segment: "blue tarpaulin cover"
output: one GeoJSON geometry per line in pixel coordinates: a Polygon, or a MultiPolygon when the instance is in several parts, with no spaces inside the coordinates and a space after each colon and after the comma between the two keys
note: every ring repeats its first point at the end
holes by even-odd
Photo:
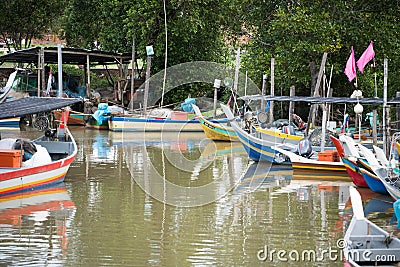
{"type": "Polygon", "coordinates": [[[184,100],[186,101],[185,102],[181,104],[181,109],[186,112],[194,112],[193,107],[192,109],[192,104],[196,105],[196,99],[194,98],[188,98],[184,100]]]}
{"type": "Polygon", "coordinates": [[[103,120],[105,120],[105,117],[103,116],[108,116],[110,113],[110,111],[107,103],[99,103],[98,106],[98,110],[92,115],[95,120],[100,124],[102,124],[103,120]]]}

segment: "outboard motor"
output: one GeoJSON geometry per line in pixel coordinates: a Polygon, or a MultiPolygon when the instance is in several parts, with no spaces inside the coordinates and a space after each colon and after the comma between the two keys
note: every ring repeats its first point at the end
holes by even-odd
{"type": "Polygon", "coordinates": [[[310,141],[306,138],[303,138],[298,144],[295,153],[301,156],[309,158],[312,154],[312,147],[310,141]]]}

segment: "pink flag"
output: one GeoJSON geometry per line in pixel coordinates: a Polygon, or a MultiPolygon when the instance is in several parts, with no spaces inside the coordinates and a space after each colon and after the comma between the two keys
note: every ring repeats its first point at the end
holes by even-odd
{"type": "Polygon", "coordinates": [[[361,56],[357,62],[358,69],[362,72],[364,71],[364,68],[367,63],[374,58],[375,54],[375,53],[373,49],[373,43],[372,40],[370,44],[368,47],[361,56]]]}
{"type": "Polygon", "coordinates": [[[355,63],[354,50],[352,45],[351,50],[351,54],[347,62],[346,67],[344,72],[348,78],[349,81],[351,82],[356,76],[356,70],[355,63]]]}

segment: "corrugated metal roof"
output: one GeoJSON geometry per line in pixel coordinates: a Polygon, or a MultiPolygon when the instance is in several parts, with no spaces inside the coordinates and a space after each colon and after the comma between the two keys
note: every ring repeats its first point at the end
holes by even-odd
{"type": "MultiPolygon", "coordinates": [[[[62,60],[63,64],[72,64],[83,65],[87,63],[87,57],[88,55],[91,64],[105,65],[112,64],[116,64],[122,61],[125,63],[131,62],[131,54],[127,53],[117,53],[93,50],[80,49],[74,48],[62,48],[62,60]]],[[[39,54],[41,47],[34,47],[32,48],[24,49],[0,56],[0,65],[5,62],[26,63],[30,63],[37,64],[39,54]]],[[[45,64],[58,64],[58,52],[57,47],[44,47],[44,60],[45,64]]]]}
{"type": "Polygon", "coordinates": [[[17,117],[49,111],[72,105],[79,102],[81,102],[84,100],[77,98],[54,98],[48,97],[44,98],[31,97],[27,98],[24,98],[8,102],[0,103],[0,119],[10,118],[17,117]]]}
{"type": "MultiPolygon", "coordinates": [[[[356,99],[358,98],[342,97],[317,97],[295,96],[286,96],[254,95],[250,96],[245,96],[238,98],[246,101],[259,100],[263,99],[269,101],[277,101],[300,102],[305,102],[313,104],[326,103],[334,103],[339,104],[352,103],[357,104],[355,103],[368,104],[375,104],[379,105],[384,103],[382,98],[362,98],[356,99]]],[[[388,100],[387,104],[391,105],[394,104],[400,104],[400,98],[394,98],[392,99],[388,100]]]]}

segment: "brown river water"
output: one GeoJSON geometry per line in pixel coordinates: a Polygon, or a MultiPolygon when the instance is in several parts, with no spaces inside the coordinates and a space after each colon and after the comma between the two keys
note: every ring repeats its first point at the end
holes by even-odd
{"type": "MultiPolygon", "coordinates": [[[[78,154],[62,184],[18,197],[0,198],[0,266],[343,266],[341,248],[343,236],[352,216],[349,189],[351,182],[298,179],[288,167],[254,163],[248,160],[247,155],[239,143],[214,143],[206,139],[203,133],[118,133],[70,127],[78,146],[78,154]]],[[[389,232],[398,232],[393,211],[391,198],[366,190],[360,190],[368,218],[389,232]]],[[[22,136],[32,136],[33,132],[7,132],[2,134],[3,138],[16,134],[22,136]]]]}

